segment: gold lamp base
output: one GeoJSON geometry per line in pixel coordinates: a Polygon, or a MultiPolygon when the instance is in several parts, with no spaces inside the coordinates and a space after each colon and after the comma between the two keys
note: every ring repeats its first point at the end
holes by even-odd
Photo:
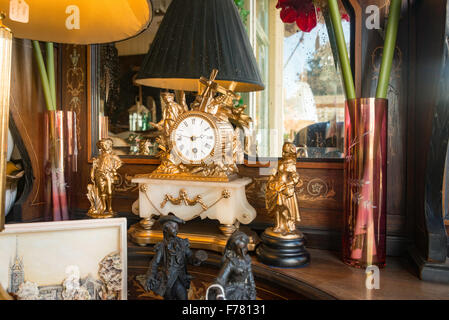
{"type": "MultiPolygon", "coordinates": [[[[185,225],[181,225],[178,235],[181,238],[189,238],[191,248],[209,250],[223,253],[227,241],[232,232],[229,233],[231,227],[227,225],[220,225],[218,228],[215,224],[204,222],[189,221],[185,225]],[[226,235],[222,233],[226,231],[226,235]]],[[[129,238],[138,245],[143,246],[151,244],[155,244],[163,240],[163,234],[160,226],[158,223],[148,219],[142,219],[141,221],[131,226],[128,231],[129,238]]],[[[247,234],[250,240],[248,247],[248,251],[254,251],[259,241],[260,241],[256,233],[247,227],[243,226],[238,229],[247,234]]],[[[236,231],[235,227],[232,231],[236,231]]]]}

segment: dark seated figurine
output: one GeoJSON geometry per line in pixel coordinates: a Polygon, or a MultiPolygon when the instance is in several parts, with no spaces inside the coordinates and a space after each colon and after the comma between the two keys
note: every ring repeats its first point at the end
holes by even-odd
{"type": "MultiPolygon", "coordinates": [[[[221,269],[215,283],[211,288],[221,286],[224,290],[224,299],[229,300],[256,300],[256,289],[252,271],[251,258],[248,254],[248,248],[249,238],[244,232],[237,230],[231,236],[227,242],[222,260],[222,264],[221,269]]],[[[218,299],[219,297],[220,290],[214,290],[217,295],[207,298],[212,299],[218,299]]]]}
{"type": "Polygon", "coordinates": [[[158,221],[162,224],[163,232],[163,241],[155,245],[155,255],[150,263],[146,278],[146,290],[151,291],[161,296],[166,300],[187,300],[187,292],[190,287],[190,282],[192,278],[187,272],[187,262],[197,266],[207,259],[207,253],[202,250],[196,251],[195,255],[191,252],[189,240],[177,237],[179,223],[186,223],[182,220],[170,213],[169,215],[161,217],[158,221]]]}

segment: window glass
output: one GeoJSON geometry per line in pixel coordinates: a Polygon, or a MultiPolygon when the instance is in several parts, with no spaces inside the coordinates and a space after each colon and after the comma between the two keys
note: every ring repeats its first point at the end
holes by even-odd
{"type": "MultiPolygon", "coordinates": [[[[296,25],[285,25],[283,63],[283,88],[284,92],[283,111],[284,115],[283,128],[284,140],[293,141],[299,148],[300,157],[319,158],[336,157],[340,159],[343,155],[344,133],[344,111],[345,99],[340,72],[336,65],[332,48],[329,38],[327,27],[324,23],[320,23],[309,33],[299,31],[296,25]]],[[[350,24],[343,20],[343,26],[345,37],[349,42],[350,36],[350,24]]]]}
{"type": "MultiPolygon", "coordinates": [[[[284,25],[279,16],[279,10],[274,9],[278,0],[248,0],[246,7],[250,12],[247,22],[247,29],[265,86],[265,90],[256,93],[242,94],[243,103],[248,104],[248,113],[253,119],[253,146],[249,149],[251,156],[267,157],[280,156],[283,141],[291,141],[297,145],[299,158],[342,158],[344,138],[344,105],[345,99],[339,67],[335,62],[336,48],[332,44],[327,27],[322,15],[313,31],[307,33],[300,30],[295,23],[284,25]]],[[[350,53],[350,21],[342,20],[343,29],[350,53]]]]}

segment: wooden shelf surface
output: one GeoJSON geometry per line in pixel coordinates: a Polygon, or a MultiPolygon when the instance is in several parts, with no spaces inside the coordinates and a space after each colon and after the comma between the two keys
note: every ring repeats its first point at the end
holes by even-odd
{"type": "Polygon", "coordinates": [[[380,289],[376,290],[374,289],[370,290],[366,288],[365,283],[366,279],[365,270],[350,267],[344,264],[341,260],[338,252],[327,251],[314,249],[308,249],[311,255],[311,263],[309,267],[298,269],[289,269],[271,268],[273,272],[278,272],[296,279],[304,283],[321,290],[337,299],[392,300],[449,300],[449,285],[422,281],[419,279],[410,262],[404,258],[387,257],[387,265],[384,269],[380,269],[380,289]]]}
{"type": "MultiPolygon", "coordinates": [[[[411,262],[404,258],[387,257],[387,267],[380,269],[380,289],[367,289],[365,285],[366,277],[365,270],[349,267],[342,262],[338,252],[314,249],[307,249],[311,256],[311,262],[308,267],[296,269],[277,268],[268,266],[258,262],[254,252],[250,253],[253,260],[253,273],[257,282],[264,282],[269,287],[278,284],[276,291],[279,297],[290,297],[286,299],[339,300],[449,300],[449,285],[427,282],[420,280],[417,274],[413,269],[411,262]]],[[[128,241],[128,257],[132,266],[146,268],[153,254],[152,246],[142,247],[136,245],[128,241]]],[[[205,264],[211,274],[217,273],[220,265],[221,256],[215,252],[208,251],[209,258],[205,264]]]]}

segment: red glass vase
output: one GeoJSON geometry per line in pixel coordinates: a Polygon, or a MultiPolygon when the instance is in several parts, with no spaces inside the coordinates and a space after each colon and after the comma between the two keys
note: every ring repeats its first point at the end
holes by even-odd
{"type": "Polygon", "coordinates": [[[46,199],[46,219],[56,221],[69,219],[67,188],[71,186],[70,175],[70,170],[76,171],[76,134],[75,130],[76,126],[75,120],[76,118],[74,112],[70,111],[47,111],[45,114],[45,132],[44,159],[46,171],[45,197],[46,199]]]}
{"type": "Polygon", "coordinates": [[[364,268],[371,265],[376,265],[384,268],[386,260],[386,218],[387,162],[387,131],[388,99],[362,98],[347,101],[345,109],[345,159],[344,174],[345,178],[344,191],[344,215],[343,238],[343,261],[347,264],[355,267],[364,268]]]}

